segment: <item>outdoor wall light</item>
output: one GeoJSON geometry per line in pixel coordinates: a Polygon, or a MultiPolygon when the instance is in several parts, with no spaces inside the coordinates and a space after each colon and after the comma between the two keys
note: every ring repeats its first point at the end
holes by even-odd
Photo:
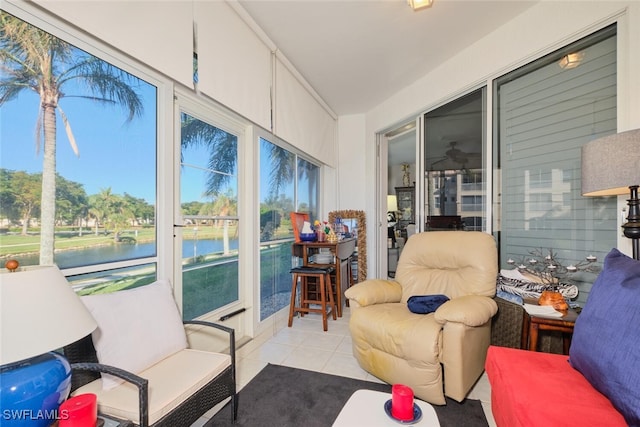
{"type": "Polygon", "coordinates": [[[433,0],[408,0],[408,3],[411,8],[415,11],[417,11],[426,8],[431,7],[433,3],[433,0]]]}
{"type": "Polygon", "coordinates": [[[584,52],[575,52],[566,55],[561,58],[558,64],[562,69],[571,69],[576,67],[580,65],[584,58],[584,52]]]}

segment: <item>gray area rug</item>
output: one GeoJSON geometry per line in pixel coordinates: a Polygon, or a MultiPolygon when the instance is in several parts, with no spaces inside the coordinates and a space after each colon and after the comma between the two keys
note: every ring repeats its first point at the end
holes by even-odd
{"type": "MultiPolygon", "coordinates": [[[[330,427],[349,397],[358,389],[364,389],[391,392],[390,385],[326,374],[283,366],[269,364],[240,391],[238,417],[235,427],[330,427]]],[[[480,401],[467,399],[461,403],[448,399],[446,406],[434,406],[442,427],[483,427],[488,426],[480,401]]],[[[231,426],[231,408],[229,404],[204,425],[208,427],[231,426]]]]}

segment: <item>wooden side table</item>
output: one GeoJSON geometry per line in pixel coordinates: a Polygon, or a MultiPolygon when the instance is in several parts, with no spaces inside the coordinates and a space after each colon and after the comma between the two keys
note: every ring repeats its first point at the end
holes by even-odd
{"type": "Polygon", "coordinates": [[[342,318],[343,293],[349,286],[351,279],[347,275],[348,270],[347,265],[351,256],[355,252],[356,238],[348,238],[337,242],[332,243],[326,242],[294,242],[292,245],[292,256],[301,257],[303,266],[327,266],[331,265],[335,267],[334,275],[336,288],[335,293],[335,299],[337,307],[337,316],[342,318]],[[336,261],[334,264],[316,264],[311,261],[311,255],[318,252],[322,248],[328,248],[335,257],[336,261]]]}
{"type": "Polygon", "coordinates": [[[574,327],[578,314],[575,310],[570,309],[561,317],[548,317],[537,315],[531,315],[525,311],[522,334],[522,348],[534,351],[538,351],[538,338],[540,330],[547,331],[560,331],[563,335],[563,354],[569,354],[569,350],[574,327]]]}

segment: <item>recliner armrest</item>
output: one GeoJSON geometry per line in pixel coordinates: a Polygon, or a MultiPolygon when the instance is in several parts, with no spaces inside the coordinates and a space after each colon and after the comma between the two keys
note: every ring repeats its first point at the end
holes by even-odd
{"type": "Polygon", "coordinates": [[[485,296],[471,295],[468,295],[450,300],[439,307],[434,314],[434,318],[438,323],[443,324],[450,322],[462,323],[467,326],[475,327],[483,325],[491,319],[497,312],[497,304],[493,299],[485,296]]]}
{"type": "Polygon", "coordinates": [[[345,291],[345,295],[349,300],[354,301],[360,306],[366,306],[375,304],[390,303],[395,303],[400,302],[402,294],[402,286],[397,282],[389,280],[377,279],[370,279],[350,287],[345,291]]]}

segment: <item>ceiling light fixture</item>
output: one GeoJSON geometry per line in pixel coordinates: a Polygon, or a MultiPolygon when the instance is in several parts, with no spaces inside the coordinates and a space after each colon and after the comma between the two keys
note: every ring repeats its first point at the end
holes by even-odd
{"type": "Polygon", "coordinates": [[[431,7],[433,3],[433,0],[407,0],[410,7],[415,11],[417,11],[426,8],[431,7]]]}
{"type": "Polygon", "coordinates": [[[577,52],[564,55],[558,63],[558,65],[563,69],[571,69],[579,66],[584,58],[584,52],[577,52]]]}

